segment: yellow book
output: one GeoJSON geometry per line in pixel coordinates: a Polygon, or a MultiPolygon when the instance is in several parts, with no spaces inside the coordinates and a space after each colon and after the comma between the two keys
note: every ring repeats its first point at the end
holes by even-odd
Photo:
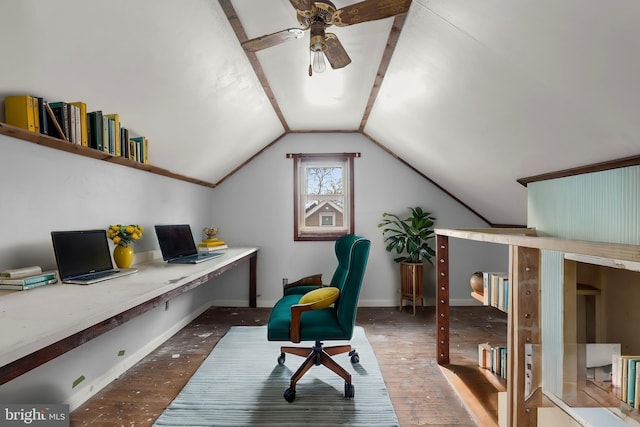
{"type": "Polygon", "coordinates": [[[87,114],[87,110],[86,103],[77,101],[79,102],[71,102],[70,104],[78,107],[80,111],[80,142],[82,146],[88,147],[88,137],[87,114]]]}
{"type": "Polygon", "coordinates": [[[119,114],[115,113],[113,114],[106,114],[105,116],[110,119],[114,119],[114,143],[115,145],[113,153],[117,156],[121,156],[121,142],[120,127],[119,114]]]}
{"type": "Polygon", "coordinates": [[[149,164],[148,151],[148,141],[146,137],[144,137],[143,140],[143,163],[145,164],[149,164]]]}
{"type": "Polygon", "coordinates": [[[40,133],[40,128],[39,107],[39,103],[37,97],[31,97],[32,99],[34,118],[34,125],[35,131],[36,133],[40,133]]]}
{"type": "Polygon", "coordinates": [[[10,125],[16,126],[28,130],[32,132],[36,132],[36,124],[35,120],[36,114],[36,108],[34,108],[34,98],[27,95],[20,96],[7,96],[5,99],[5,122],[10,125]]]}
{"type": "Polygon", "coordinates": [[[225,244],[223,241],[219,241],[217,242],[212,242],[208,243],[204,242],[198,243],[198,246],[201,247],[214,247],[221,246],[225,244]]]}

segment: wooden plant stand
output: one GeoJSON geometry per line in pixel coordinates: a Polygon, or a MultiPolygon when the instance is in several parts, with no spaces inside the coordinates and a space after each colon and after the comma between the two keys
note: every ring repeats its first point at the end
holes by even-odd
{"type": "Polygon", "coordinates": [[[401,293],[399,310],[402,312],[404,300],[412,301],[413,309],[414,316],[416,312],[416,303],[419,299],[422,310],[424,310],[423,290],[424,264],[422,263],[414,263],[400,262],[401,282],[401,293]]]}

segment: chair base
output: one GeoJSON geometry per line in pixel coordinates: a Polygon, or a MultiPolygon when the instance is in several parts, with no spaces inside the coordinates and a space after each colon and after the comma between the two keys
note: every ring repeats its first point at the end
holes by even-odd
{"type": "Polygon", "coordinates": [[[352,388],[351,383],[351,374],[336,362],[335,362],[331,356],[348,352],[355,364],[359,360],[357,354],[350,345],[332,346],[324,347],[321,341],[316,341],[314,347],[298,347],[282,346],[280,360],[284,361],[284,353],[296,355],[307,358],[292,376],[290,382],[290,388],[295,394],[295,388],[296,384],[312,366],[316,366],[323,365],[338,375],[345,380],[345,388],[352,388]]]}

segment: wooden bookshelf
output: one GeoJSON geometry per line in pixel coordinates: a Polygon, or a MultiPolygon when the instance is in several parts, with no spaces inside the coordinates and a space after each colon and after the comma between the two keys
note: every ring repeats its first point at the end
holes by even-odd
{"type": "Polygon", "coordinates": [[[58,138],[28,131],[24,129],[2,123],[0,123],[0,134],[4,135],[51,148],[60,150],[75,154],[125,166],[163,176],[207,187],[211,188],[215,188],[216,184],[205,181],[172,172],[168,170],[147,164],[142,163],[126,158],[118,156],[91,148],[68,142],[58,138]]]}
{"type": "MultiPolygon", "coordinates": [[[[616,399],[606,390],[589,381],[584,386],[572,389],[574,401],[567,396],[566,401],[543,394],[539,375],[543,368],[540,357],[542,325],[539,318],[541,282],[541,250],[564,252],[566,259],[598,265],[611,270],[627,269],[637,275],[640,270],[640,246],[571,240],[548,237],[537,237],[532,229],[515,229],[510,231],[491,229],[436,229],[437,253],[437,312],[438,346],[437,360],[443,372],[480,425],[497,425],[496,407],[497,395],[502,388],[491,376],[482,380],[477,366],[461,366],[449,358],[449,238],[455,238],[509,245],[509,267],[510,285],[507,342],[508,352],[507,380],[504,386],[507,394],[506,403],[505,425],[512,427],[537,426],[537,408],[556,404],[571,413],[570,407],[582,405],[609,409],[613,408],[635,422],[640,420],[638,412],[616,399]],[[525,383],[526,367],[524,349],[526,343],[535,346],[533,362],[534,378],[531,385],[531,394],[525,397],[525,383]]],[[[565,294],[565,344],[575,343],[574,332],[568,332],[577,323],[575,306],[566,301],[575,301],[576,296],[592,298],[602,295],[599,282],[604,275],[599,271],[587,270],[584,275],[596,283],[578,280],[580,270],[572,272],[565,262],[564,284],[565,294]],[[567,327],[568,318],[572,323],[567,327]]],[[[631,278],[615,276],[615,290],[611,289],[607,297],[610,301],[613,295],[620,292],[621,282],[639,283],[638,276],[631,278]]],[[[602,325],[597,324],[601,315],[596,315],[596,328],[603,329],[602,325]]],[[[596,309],[596,313],[609,311],[604,307],[596,309]]],[[[473,298],[480,300],[481,295],[472,293],[473,298]]],[[[628,293],[623,293],[623,297],[629,297],[628,293]]],[[[634,291],[633,299],[638,300],[634,291]]],[[[568,378],[575,383],[576,378],[568,378]]]]}

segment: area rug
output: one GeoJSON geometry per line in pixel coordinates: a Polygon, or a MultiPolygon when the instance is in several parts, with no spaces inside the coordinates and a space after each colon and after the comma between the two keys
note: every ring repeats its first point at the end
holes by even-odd
{"type": "MultiPolygon", "coordinates": [[[[347,353],[338,355],[333,358],[351,373],[356,396],[351,400],[344,397],[344,380],[323,366],[313,366],[297,384],[295,402],[289,403],[283,397],[283,392],[288,388],[291,375],[303,361],[303,357],[287,354],[284,366],[278,365],[279,347],[284,343],[267,341],[266,326],[238,326],[230,328],[180,393],[155,422],[156,426],[365,426],[398,426],[398,422],[373,351],[362,328],[357,326],[350,344],[359,352],[360,363],[352,364],[347,353]]],[[[326,345],[339,345],[347,342],[331,341],[326,345]]]]}

